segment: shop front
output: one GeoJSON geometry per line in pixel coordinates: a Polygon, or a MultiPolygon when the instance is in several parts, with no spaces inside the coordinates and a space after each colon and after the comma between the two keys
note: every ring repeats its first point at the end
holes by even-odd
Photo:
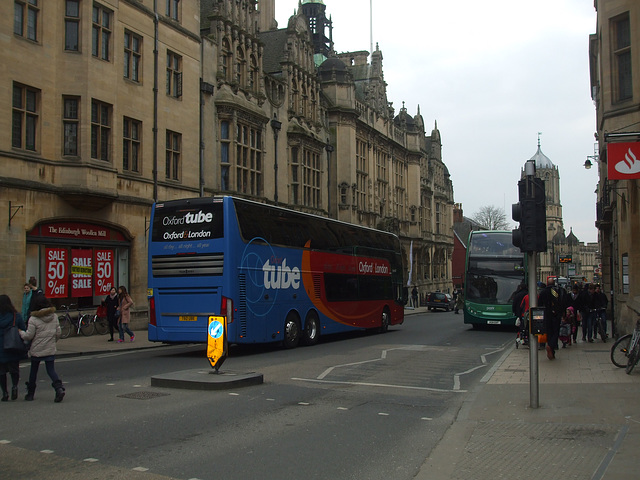
{"type": "Polygon", "coordinates": [[[87,222],[81,222],[70,220],[54,220],[40,223],[27,233],[26,258],[26,270],[27,278],[32,276],[37,279],[38,285],[58,309],[63,305],[75,305],[79,308],[90,308],[100,304],[112,287],[124,286],[129,287],[129,266],[131,239],[124,231],[116,227],[87,222]]]}

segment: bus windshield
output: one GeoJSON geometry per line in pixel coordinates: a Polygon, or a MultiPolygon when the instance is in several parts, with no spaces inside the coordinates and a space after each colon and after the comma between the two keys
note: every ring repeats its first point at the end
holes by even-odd
{"type": "Polygon", "coordinates": [[[518,248],[511,245],[511,232],[495,231],[472,231],[469,237],[465,270],[464,299],[464,322],[474,326],[495,324],[500,325],[510,325],[515,324],[515,318],[511,309],[512,299],[519,286],[525,279],[525,258],[518,248]]]}

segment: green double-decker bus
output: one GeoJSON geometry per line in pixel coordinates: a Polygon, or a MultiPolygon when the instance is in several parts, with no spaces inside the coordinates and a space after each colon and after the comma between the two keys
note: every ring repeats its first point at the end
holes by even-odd
{"type": "Polygon", "coordinates": [[[475,328],[487,325],[494,325],[515,326],[515,317],[512,312],[512,299],[520,284],[525,281],[525,254],[512,244],[512,233],[505,231],[472,231],[468,239],[465,269],[464,286],[464,323],[470,324],[475,328]]]}

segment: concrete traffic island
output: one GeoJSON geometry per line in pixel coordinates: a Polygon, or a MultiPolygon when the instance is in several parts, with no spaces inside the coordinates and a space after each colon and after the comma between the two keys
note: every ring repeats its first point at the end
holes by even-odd
{"type": "Polygon", "coordinates": [[[196,390],[222,390],[250,386],[258,385],[263,383],[263,375],[255,372],[248,372],[244,373],[229,371],[220,371],[217,373],[212,369],[204,369],[198,369],[186,370],[158,375],[151,377],[151,385],[156,387],[173,388],[196,390]]]}

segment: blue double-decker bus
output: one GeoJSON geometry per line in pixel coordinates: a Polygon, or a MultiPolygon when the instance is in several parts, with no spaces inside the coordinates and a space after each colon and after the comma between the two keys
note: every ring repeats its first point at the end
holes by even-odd
{"type": "Polygon", "coordinates": [[[515,326],[515,317],[512,311],[512,304],[513,296],[517,290],[519,285],[525,281],[525,256],[520,250],[512,244],[512,233],[505,231],[471,231],[468,239],[464,283],[464,323],[471,324],[474,328],[485,325],[498,325],[515,326]]]}
{"type": "Polygon", "coordinates": [[[406,300],[400,243],[398,237],[390,233],[234,197],[224,196],[169,201],[155,204],[152,211],[148,253],[149,340],[170,343],[207,341],[207,327],[210,316],[226,316],[228,343],[254,343],[281,342],[291,349],[300,343],[315,344],[321,335],[355,329],[375,329],[386,331],[389,325],[402,324],[406,300]]]}

